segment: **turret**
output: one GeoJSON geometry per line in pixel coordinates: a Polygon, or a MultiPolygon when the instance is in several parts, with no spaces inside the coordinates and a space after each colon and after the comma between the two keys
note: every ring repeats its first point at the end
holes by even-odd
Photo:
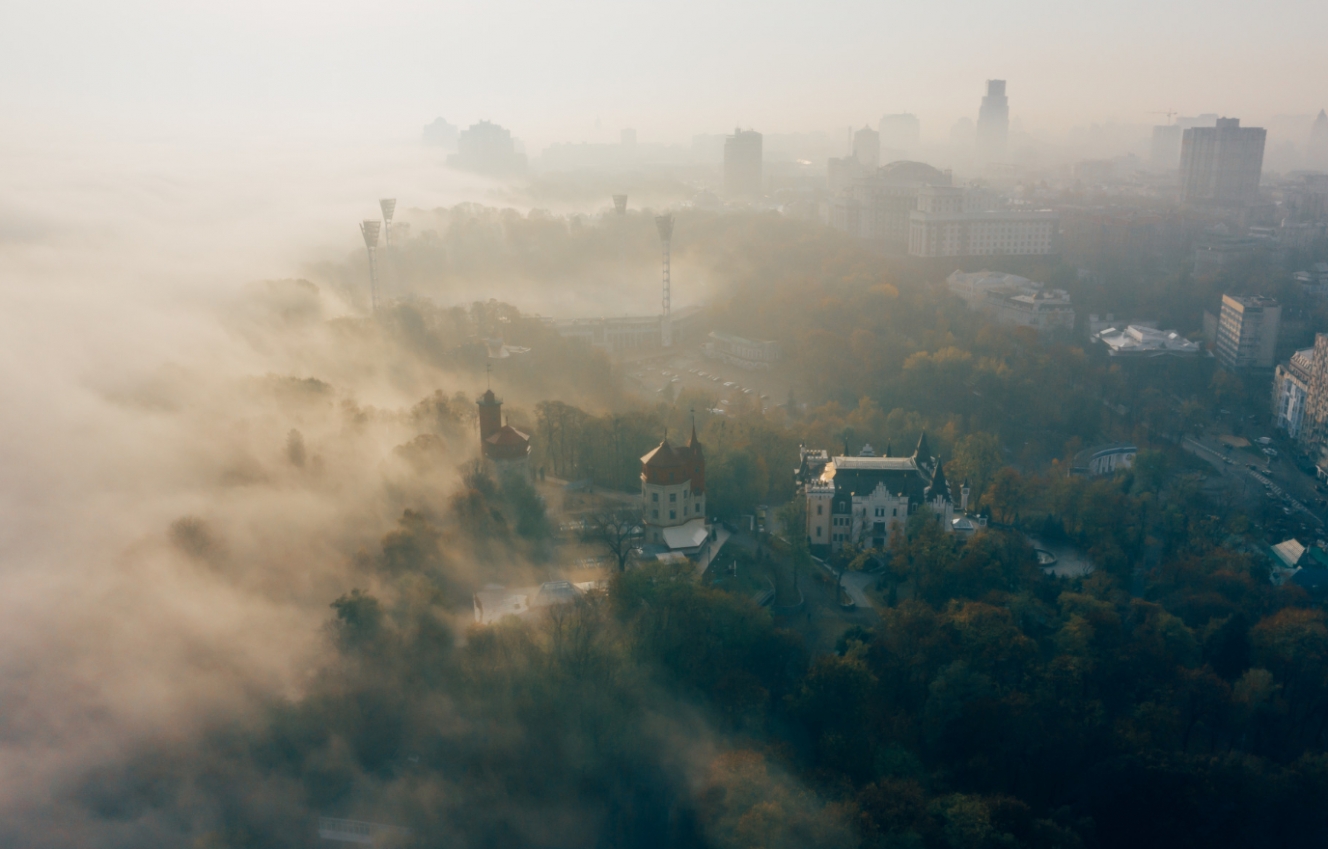
{"type": "Polygon", "coordinates": [[[494,394],[490,388],[477,400],[481,443],[498,432],[502,428],[501,413],[502,402],[494,394]]]}

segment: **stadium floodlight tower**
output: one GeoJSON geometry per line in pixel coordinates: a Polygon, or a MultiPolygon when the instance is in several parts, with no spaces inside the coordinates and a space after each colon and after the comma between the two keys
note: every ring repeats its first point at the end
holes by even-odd
{"type": "Polygon", "coordinates": [[[661,329],[661,347],[672,347],[671,302],[671,276],[670,265],[671,243],[674,220],[672,214],[665,214],[656,217],[656,223],[662,246],[662,306],[661,329]]]}
{"type": "Polygon", "coordinates": [[[617,217],[621,219],[625,217],[627,206],[627,194],[615,194],[612,197],[617,217]]]}
{"type": "Polygon", "coordinates": [[[379,203],[384,221],[384,233],[386,246],[390,251],[391,247],[391,240],[392,224],[396,203],[396,199],[380,199],[379,203]]]}
{"type": "Polygon", "coordinates": [[[381,225],[379,220],[364,220],[360,226],[368,254],[370,278],[370,296],[371,312],[376,314],[377,284],[376,252],[381,225]]]}

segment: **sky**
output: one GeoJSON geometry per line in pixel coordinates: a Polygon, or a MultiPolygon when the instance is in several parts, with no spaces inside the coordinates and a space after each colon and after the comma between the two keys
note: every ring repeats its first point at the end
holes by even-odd
{"type": "Polygon", "coordinates": [[[621,127],[635,127],[642,141],[679,142],[740,124],[774,132],[818,130],[876,121],[885,112],[912,111],[922,116],[924,137],[941,138],[960,116],[975,116],[987,77],[1008,79],[1012,115],[1028,130],[1055,133],[1096,122],[1144,124],[1164,121],[1161,110],[1242,116],[1248,123],[1281,114],[1311,114],[1328,104],[1328,56],[1320,42],[1328,26],[1328,4],[1301,0],[1066,3],[1048,0],[814,3],[679,1],[668,4],[608,2],[400,2],[377,4],[339,0],[236,0],[223,4],[136,0],[53,0],[9,7],[0,31],[0,127],[38,139],[42,133],[120,133],[130,137],[416,137],[422,124],[440,115],[464,126],[483,117],[504,124],[535,150],[550,142],[611,140],[621,127]]]}

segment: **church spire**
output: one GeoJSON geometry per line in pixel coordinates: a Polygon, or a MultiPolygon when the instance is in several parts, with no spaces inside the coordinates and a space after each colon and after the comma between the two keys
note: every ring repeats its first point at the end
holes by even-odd
{"type": "Polygon", "coordinates": [[[921,434],[914,454],[914,458],[923,462],[930,463],[932,456],[924,429],[921,434]]]}
{"type": "Polygon", "coordinates": [[[934,499],[939,497],[943,498],[947,501],[952,501],[948,483],[944,474],[942,462],[938,459],[936,463],[936,467],[932,477],[932,481],[927,493],[930,499],[934,499]]]}

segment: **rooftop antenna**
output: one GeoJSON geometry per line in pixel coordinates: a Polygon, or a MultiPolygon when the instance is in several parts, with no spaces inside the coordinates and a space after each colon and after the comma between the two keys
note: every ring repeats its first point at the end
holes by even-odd
{"type": "Polygon", "coordinates": [[[491,381],[492,363],[486,363],[486,389],[491,391],[491,381]]]}
{"type": "Polygon", "coordinates": [[[364,220],[360,226],[368,254],[370,275],[370,294],[371,312],[376,314],[377,287],[376,252],[381,225],[379,220],[364,220]]]}
{"type": "Polygon", "coordinates": [[[672,347],[671,309],[671,279],[670,274],[671,242],[674,220],[672,214],[664,214],[655,218],[662,245],[662,309],[661,332],[661,347],[672,347]]]}
{"type": "Polygon", "coordinates": [[[625,217],[627,205],[627,194],[615,194],[612,197],[617,217],[621,218],[625,217]]]}

